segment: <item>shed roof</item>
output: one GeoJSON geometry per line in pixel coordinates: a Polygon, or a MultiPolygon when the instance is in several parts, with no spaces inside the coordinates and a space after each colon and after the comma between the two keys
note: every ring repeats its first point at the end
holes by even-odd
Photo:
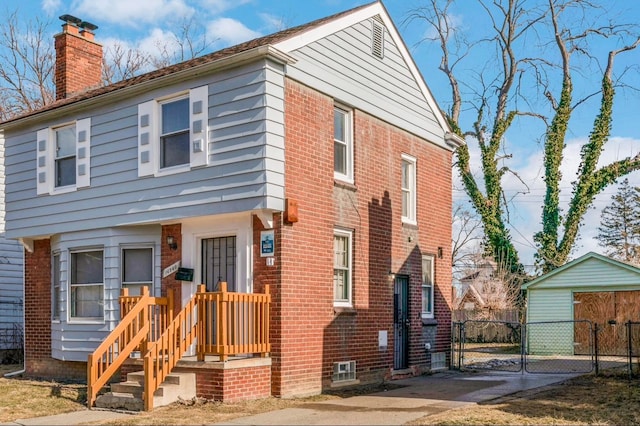
{"type": "Polygon", "coordinates": [[[585,285],[584,281],[579,281],[580,276],[582,280],[590,281],[586,286],[600,286],[604,287],[614,285],[636,285],[640,286],[640,268],[608,257],[594,252],[590,252],[556,269],[533,280],[522,286],[522,290],[527,290],[545,288],[562,288],[585,285]],[[592,271],[599,270],[597,274],[592,271]]]}

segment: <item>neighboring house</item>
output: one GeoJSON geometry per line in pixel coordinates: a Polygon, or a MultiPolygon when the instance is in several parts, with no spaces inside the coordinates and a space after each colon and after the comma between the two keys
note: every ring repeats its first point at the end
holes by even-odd
{"type": "Polygon", "coordinates": [[[6,361],[11,363],[22,362],[21,354],[23,346],[23,259],[22,247],[18,241],[5,238],[5,200],[4,145],[0,143],[0,364],[6,361]]]}
{"type": "Polygon", "coordinates": [[[101,46],[94,41],[90,26],[67,21],[56,38],[57,101],[39,111],[0,124],[6,147],[7,193],[7,237],[19,239],[25,247],[26,373],[33,376],[85,377],[89,356],[120,322],[119,290],[147,287],[154,296],[176,293],[176,311],[188,305],[202,282],[211,293],[224,281],[234,293],[270,292],[269,351],[258,358],[194,361],[200,396],[226,399],[264,396],[269,394],[284,397],[313,394],[332,386],[415,374],[449,365],[451,322],[451,180],[453,151],[462,141],[452,133],[382,3],[376,2],[105,87],[100,87],[101,46]],[[218,387],[243,386],[242,392],[220,396],[214,379],[203,378],[208,368],[228,374],[218,387]]]}
{"type": "Polygon", "coordinates": [[[527,323],[556,322],[554,327],[529,325],[529,349],[530,353],[589,354],[593,328],[597,325],[600,330],[598,339],[600,355],[626,355],[625,321],[640,321],[640,268],[591,252],[529,282],[522,287],[526,292],[527,302],[527,323]]]}

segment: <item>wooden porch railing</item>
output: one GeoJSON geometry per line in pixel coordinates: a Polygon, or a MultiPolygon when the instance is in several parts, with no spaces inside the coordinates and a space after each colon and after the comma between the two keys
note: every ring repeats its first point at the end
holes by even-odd
{"type": "Polygon", "coordinates": [[[198,338],[196,350],[198,360],[204,360],[205,355],[218,355],[223,362],[231,355],[246,354],[259,354],[264,357],[271,350],[269,340],[269,314],[270,302],[269,285],[265,286],[264,294],[227,292],[227,283],[221,283],[220,292],[206,293],[202,284],[195,296],[198,307],[198,338]]]}
{"type": "Polygon", "coordinates": [[[269,286],[265,286],[265,294],[227,292],[227,283],[221,283],[221,292],[207,293],[204,285],[199,285],[197,293],[173,319],[173,300],[171,294],[166,298],[151,298],[145,286],[141,296],[129,296],[126,289],[122,290],[120,301],[122,319],[120,323],[88,359],[88,380],[87,401],[89,409],[93,406],[98,392],[117,371],[134,350],[140,350],[144,361],[145,381],[144,404],[146,410],[153,409],[153,395],[189,347],[196,341],[197,360],[203,361],[206,355],[218,355],[221,361],[227,360],[229,356],[244,354],[259,354],[264,357],[271,350],[269,340],[269,315],[270,301],[269,286]]]}

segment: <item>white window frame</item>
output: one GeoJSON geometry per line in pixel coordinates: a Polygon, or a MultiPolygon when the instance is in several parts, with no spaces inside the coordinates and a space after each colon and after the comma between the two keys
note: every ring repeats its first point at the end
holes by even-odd
{"type": "Polygon", "coordinates": [[[52,321],[57,322],[61,321],[62,309],[62,304],[61,295],[62,291],[61,274],[61,253],[57,251],[52,254],[51,272],[52,278],[51,313],[52,321]],[[56,310],[56,305],[58,309],[56,310]]]}
{"type": "Polygon", "coordinates": [[[53,177],[54,181],[53,185],[55,189],[62,189],[66,187],[75,187],[77,179],[75,172],[77,157],[77,144],[78,146],[75,124],[74,123],[52,128],[53,146],[54,149],[53,154],[54,158],[53,177]],[[73,164],[71,172],[73,172],[73,182],[68,184],[57,184],[60,179],[59,173],[59,162],[72,159],[73,159],[73,164]],[[59,135],[68,130],[71,130],[73,134],[73,148],[70,154],[58,156],[60,150],[58,144],[59,135]]]}
{"type": "Polygon", "coordinates": [[[334,272],[333,287],[334,306],[339,307],[352,307],[353,279],[353,232],[339,229],[334,229],[333,240],[333,268],[334,272]],[[336,264],[336,259],[335,244],[336,238],[346,238],[348,250],[347,255],[347,265],[345,269],[336,264]],[[346,289],[347,297],[345,298],[337,298],[336,295],[337,291],[336,286],[336,269],[347,271],[346,289]]]}
{"type": "Polygon", "coordinates": [[[431,255],[422,255],[422,281],[421,304],[421,312],[422,318],[434,318],[434,308],[435,304],[434,302],[435,274],[434,276],[435,268],[435,256],[431,255]],[[425,294],[428,294],[428,300],[425,302],[425,294]]]}
{"type": "Polygon", "coordinates": [[[163,138],[174,135],[186,133],[187,137],[187,150],[190,154],[190,142],[189,134],[190,126],[188,117],[187,120],[186,127],[166,134],[162,132],[163,124],[164,124],[162,119],[163,115],[162,113],[164,106],[181,101],[186,100],[187,118],[189,115],[189,104],[190,102],[188,92],[183,94],[158,102],[159,113],[158,115],[159,119],[158,130],[159,137],[158,144],[158,168],[159,172],[169,171],[173,169],[182,169],[190,166],[190,157],[186,162],[168,166],[163,166],[164,159],[162,154],[165,142],[163,138]]]}
{"type": "Polygon", "coordinates": [[[209,137],[208,116],[208,86],[206,85],[160,98],[150,100],[138,105],[138,177],[155,176],[162,176],[185,172],[197,167],[209,165],[209,150],[208,141],[209,137]],[[165,167],[161,167],[162,105],[179,100],[188,97],[189,113],[189,159],[188,163],[165,167]]]}
{"type": "Polygon", "coordinates": [[[417,224],[416,199],[417,163],[416,158],[406,154],[402,154],[401,171],[401,179],[402,207],[401,214],[403,223],[415,225],[417,224]],[[408,183],[404,181],[405,174],[407,174],[408,183]],[[405,167],[407,168],[405,173],[405,167]]]}
{"type": "Polygon", "coordinates": [[[68,280],[69,284],[68,309],[68,318],[69,322],[84,323],[104,323],[104,308],[105,296],[104,291],[105,287],[104,283],[105,279],[105,249],[102,247],[94,247],[96,248],[74,249],[69,251],[69,262],[68,280]],[[98,283],[87,283],[77,284],[72,282],[73,278],[73,272],[75,267],[73,254],[84,253],[89,252],[101,252],[103,257],[102,264],[102,282],[98,283]],[[100,287],[102,293],[102,297],[100,302],[101,316],[87,317],[74,316],[72,307],[73,303],[73,289],[77,287],[100,287]]]}
{"type": "Polygon", "coordinates": [[[353,137],[353,113],[351,109],[340,105],[334,105],[334,179],[347,182],[353,184],[354,182],[353,137]],[[336,144],[343,145],[345,150],[345,174],[336,170],[335,159],[335,150],[336,144]],[[344,140],[337,139],[335,133],[335,124],[336,114],[344,114],[344,140]]]}
{"type": "MultiPolygon", "coordinates": [[[[121,284],[121,288],[127,288],[131,289],[136,288],[140,288],[146,285],[149,290],[149,294],[153,296],[154,282],[155,260],[154,246],[148,245],[134,245],[128,246],[129,245],[120,247],[120,266],[121,284]],[[150,250],[151,269],[150,271],[151,281],[135,281],[129,282],[125,280],[125,252],[128,250],[150,250]]],[[[129,295],[138,295],[137,292],[130,292],[129,295]]]]}
{"type": "Polygon", "coordinates": [[[52,195],[72,192],[78,189],[90,186],[90,156],[91,118],[85,118],[74,121],[63,123],[37,131],[36,136],[36,189],[37,195],[52,195]],[[75,127],[75,149],[73,153],[61,158],[68,158],[75,157],[75,183],[57,187],[57,169],[56,164],[59,159],[57,155],[57,131],[75,127]]]}

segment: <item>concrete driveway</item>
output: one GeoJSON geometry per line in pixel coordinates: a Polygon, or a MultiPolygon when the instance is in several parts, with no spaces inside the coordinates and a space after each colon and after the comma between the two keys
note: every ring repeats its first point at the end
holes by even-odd
{"type": "Polygon", "coordinates": [[[341,400],[333,400],[307,404],[303,407],[284,409],[236,419],[220,424],[231,425],[394,425],[399,425],[425,416],[535,388],[541,387],[560,382],[576,376],[578,374],[540,374],[491,372],[480,373],[448,371],[392,382],[405,387],[374,394],[352,397],[341,400]]]}

